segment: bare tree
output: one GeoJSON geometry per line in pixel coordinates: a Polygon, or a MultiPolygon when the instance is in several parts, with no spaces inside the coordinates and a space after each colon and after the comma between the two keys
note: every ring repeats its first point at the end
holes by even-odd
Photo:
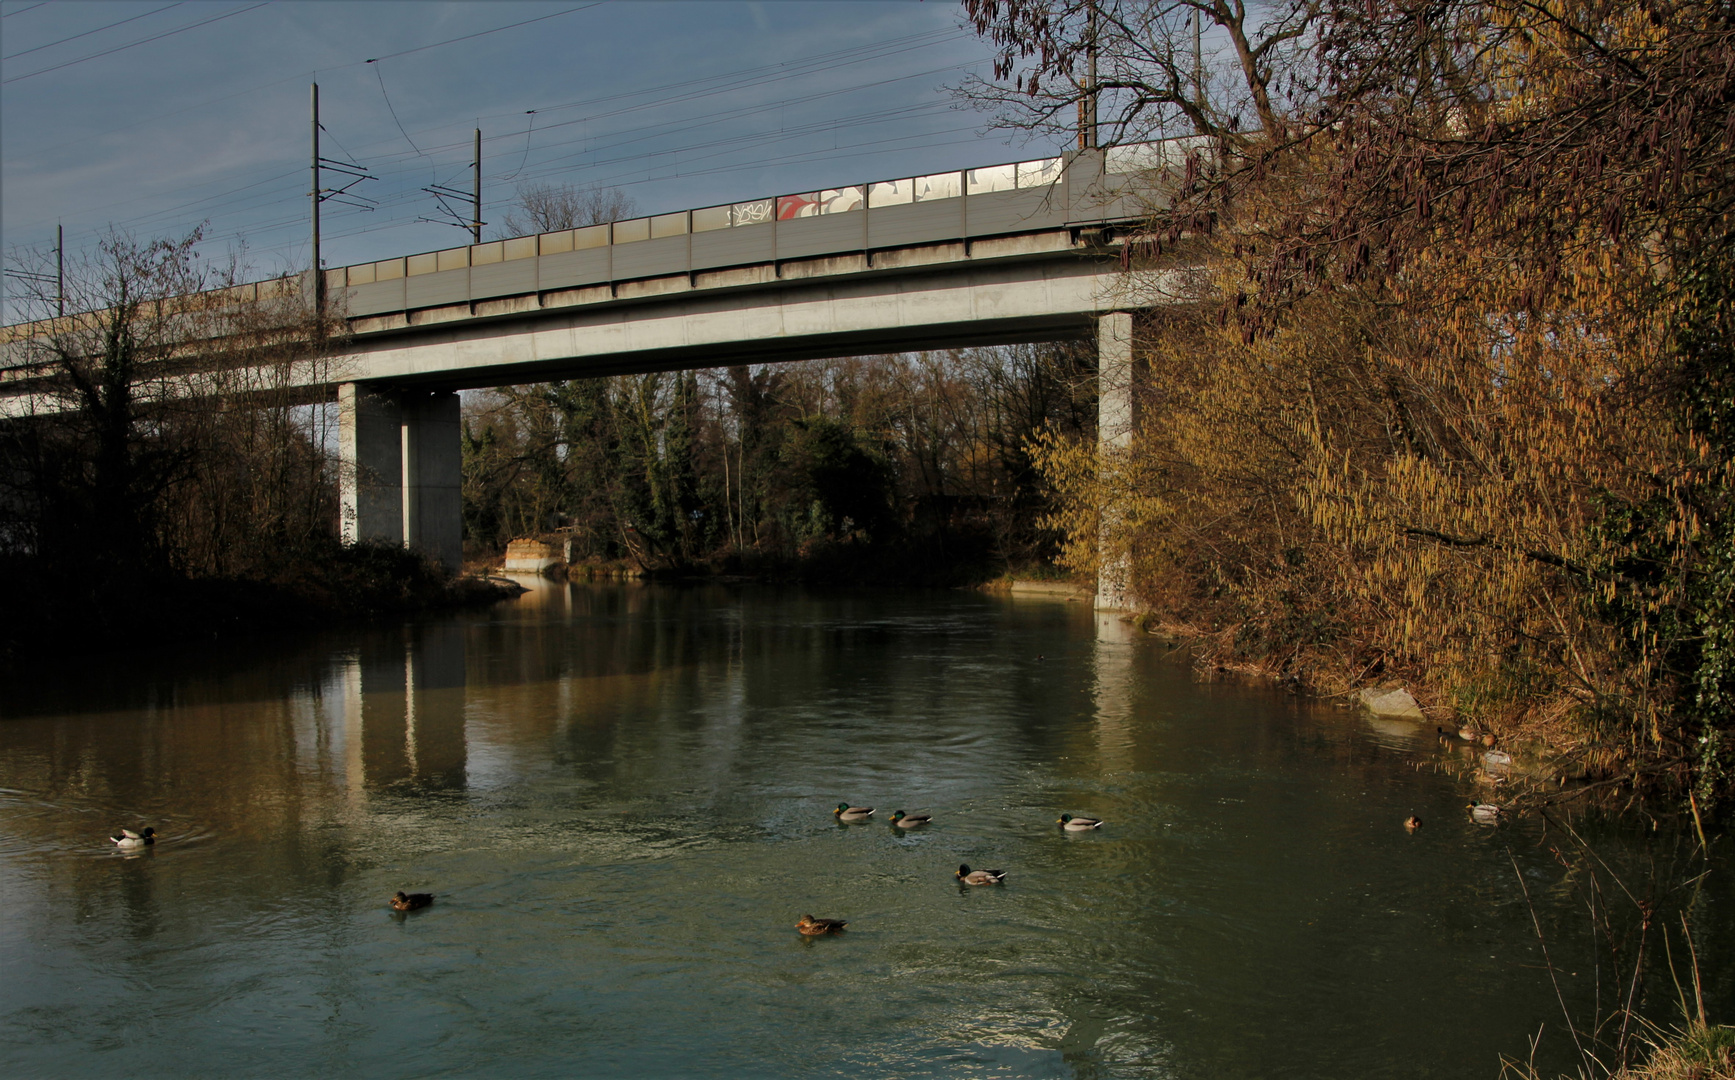
{"type": "Polygon", "coordinates": [[[619,220],[633,216],[637,210],[635,202],[619,188],[535,183],[521,186],[518,190],[514,207],[506,215],[502,235],[508,238],[563,230],[619,220]]]}
{"type": "Polygon", "coordinates": [[[1211,136],[1235,146],[1256,132],[1273,141],[1316,94],[1311,53],[1322,0],[1280,0],[1271,4],[1251,4],[1244,0],[964,0],[967,22],[995,49],[993,79],[971,81],[961,89],[966,96],[1000,106],[1002,125],[1035,132],[1069,134],[1081,128],[1082,113],[1094,101],[1102,144],[1190,134],[1211,136]]]}
{"type": "MultiPolygon", "coordinates": [[[[67,267],[64,316],[52,283],[19,300],[38,319],[11,328],[3,352],[7,377],[20,391],[0,429],[0,546],[13,553],[75,565],[95,561],[116,568],[226,573],[275,544],[329,531],[335,509],[320,410],[308,408],[309,388],[330,380],[320,341],[330,340],[340,319],[315,332],[314,316],[294,276],[251,285],[236,282],[238,267],[211,268],[195,254],[202,235],[198,229],[182,238],[147,243],[113,232],[67,267]]],[[[12,253],[31,283],[48,280],[40,251],[12,253]]]]}

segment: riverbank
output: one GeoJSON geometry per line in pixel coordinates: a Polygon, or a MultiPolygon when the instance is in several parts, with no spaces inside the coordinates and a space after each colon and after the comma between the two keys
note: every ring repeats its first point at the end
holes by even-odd
{"type": "MultiPolygon", "coordinates": [[[[620,1073],[727,1077],[858,1071],[867,1045],[875,1074],[946,1078],[985,1060],[1014,1075],[1169,1073],[1240,1080],[1283,1075],[1406,1076],[1423,1060],[1442,1076],[1493,1078],[1541,1032],[1536,1064],[1552,1080],[1576,1062],[1512,864],[1529,884],[1575,1015],[1595,1005],[1582,898],[1533,817],[1491,829],[1466,820],[1462,788],[1433,765],[1431,738],[1401,738],[1339,710],[1230,681],[1204,685],[1151,640],[1106,633],[1085,605],[956,591],[645,586],[555,587],[546,601],[285,640],[279,649],[179,649],[156,663],[34,666],[10,682],[0,772],[17,910],[0,1010],[14,1073],[161,1076],[220,1071],[240,1053],[269,1054],[281,1071],[487,1072],[500,1059],[552,1074],[620,1073]],[[176,1040],[92,1040],[76,1019],[89,1013],[176,1016],[176,1040]],[[104,832],[150,823],[163,839],[134,858],[112,851],[104,832]],[[792,926],[805,912],[852,921],[846,934],[806,940],[792,926]],[[836,1018],[791,1052],[784,1017],[817,1012],[836,1018]],[[1004,887],[961,890],[959,863],[1008,870],[1004,887]],[[384,905],[395,890],[435,893],[434,906],[401,920],[384,905]],[[843,799],[881,807],[874,823],[839,825],[831,810],[843,799]],[[883,820],[895,809],[935,815],[923,830],[896,830],[883,820]],[[1068,833],[1055,822],[1063,811],[1106,819],[1101,830],[1068,833]],[[1415,1004],[1451,1001],[1452,1023],[1415,1004]],[[911,1015],[909,999],[949,1003],[911,1015]]],[[[1601,854],[1623,874],[1650,864],[1657,840],[1630,828],[1602,841],[1601,854]]],[[[1697,944],[1708,971],[1727,970],[1729,939],[1708,932],[1697,944]]],[[[1674,1002],[1669,978],[1653,968],[1645,998],[1660,1015],[1674,1002]]],[[[1707,879],[1706,910],[1728,907],[1727,877],[1707,879]]],[[[1654,920],[1673,926],[1682,893],[1664,892],[1654,920]]]]}
{"type": "Polygon", "coordinates": [[[1660,1036],[1650,1057],[1643,1065],[1624,1070],[1616,1076],[1616,1080],[1735,1080],[1735,1028],[1724,1025],[1711,1025],[1702,1021],[1660,1036]]]}
{"type": "MultiPolygon", "coordinates": [[[[729,550],[702,560],[686,562],[655,558],[582,558],[569,563],[562,559],[558,540],[514,541],[508,550],[486,549],[466,555],[465,570],[471,573],[529,573],[575,581],[647,580],[669,583],[722,580],[805,585],[934,588],[1012,588],[1013,579],[995,550],[991,537],[979,531],[960,530],[948,535],[874,542],[858,538],[816,537],[802,544],[798,552],[787,556],[755,549],[729,550]],[[511,565],[521,557],[523,561],[515,571],[511,565]]],[[[1044,579],[1034,587],[1089,592],[1063,579],[1044,579]]]]}
{"type": "Polygon", "coordinates": [[[262,635],[372,621],[378,618],[491,603],[517,594],[514,586],[473,576],[453,576],[418,554],[387,544],[344,545],[334,540],[311,543],[252,562],[247,573],[221,577],[192,577],[167,570],[149,572],[110,567],[56,567],[21,558],[0,561],[0,587],[11,616],[0,629],[0,656],[22,657],[73,650],[82,653],[187,645],[233,635],[262,635]]]}

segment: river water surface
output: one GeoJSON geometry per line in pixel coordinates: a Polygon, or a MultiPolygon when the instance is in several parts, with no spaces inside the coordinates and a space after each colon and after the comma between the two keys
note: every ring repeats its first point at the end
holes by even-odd
{"type": "Polygon", "coordinates": [[[1541,1029],[1540,1061],[1566,1068],[1572,1061],[1530,913],[1545,927],[1569,1006],[1584,1004],[1594,976],[1573,881],[1526,823],[1490,830],[1464,820],[1467,788],[1429,733],[1239,684],[1201,681],[1164,646],[1074,604],[957,594],[554,586],[484,612],[261,649],[215,641],[201,656],[115,658],[65,671],[11,672],[0,710],[0,1073],[10,1076],[1185,1077],[1490,1077],[1541,1029]],[[151,824],[162,841],[131,858],[103,840],[116,827],[151,824]],[[802,939],[792,925],[804,913],[851,920],[843,936],[802,939]],[[963,889],[953,875],[960,863],[1008,871],[1004,887],[963,889]],[[433,907],[405,917],[385,906],[395,889],[437,893],[433,907]],[[870,825],[839,825],[829,811],[841,800],[880,808],[870,825]],[[1063,811],[1107,818],[1099,833],[1066,834],[1054,823],[1063,811]],[[893,810],[933,814],[932,825],[907,834],[887,824],[893,810]]]}

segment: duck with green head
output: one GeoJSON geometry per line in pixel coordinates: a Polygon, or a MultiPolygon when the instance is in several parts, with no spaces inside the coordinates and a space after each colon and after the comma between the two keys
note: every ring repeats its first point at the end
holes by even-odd
{"type": "Polygon", "coordinates": [[[833,813],[841,822],[858,822],[867,821],[875,812],[875,808],[852,806],[847,802],[838,804],[833,813]]]}
{"type": "Polygon", "coordinates": [[[901,810],[896,810],[891,819],[892,824],[900,828],[909,829],[926,825],[931,822],[933,816],[924,814],[918,815],[909,815],[901,810]]]}
{"type": "Polygon", "coordinates": [[[1483,803],[1473,803],[1466,806],[1472,820],[1479,824],[1497,824],[1506,816],[1507,811],[1498,805],[1483,803]]]}

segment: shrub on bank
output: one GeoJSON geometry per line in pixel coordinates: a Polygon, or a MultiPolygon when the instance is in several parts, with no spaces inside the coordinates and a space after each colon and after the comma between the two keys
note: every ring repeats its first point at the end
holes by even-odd
{"type": "Polygon", "coordinates": [[[194,576],[167,570],[141,571],[100,564],[63,567],[18,555],[0,557],[0,589],[11,615],[0,632],[0,652],[16,655],[65,650],[102,651],[181,645],[225,634],[313,628],[341,622],[494,601],[508,592],[482,579],[453,576],[424,556],[396,545],[371,542],[345,546],[334,538],[313,538],[246,561],[241,572],[227,576],[194,576]]]}

